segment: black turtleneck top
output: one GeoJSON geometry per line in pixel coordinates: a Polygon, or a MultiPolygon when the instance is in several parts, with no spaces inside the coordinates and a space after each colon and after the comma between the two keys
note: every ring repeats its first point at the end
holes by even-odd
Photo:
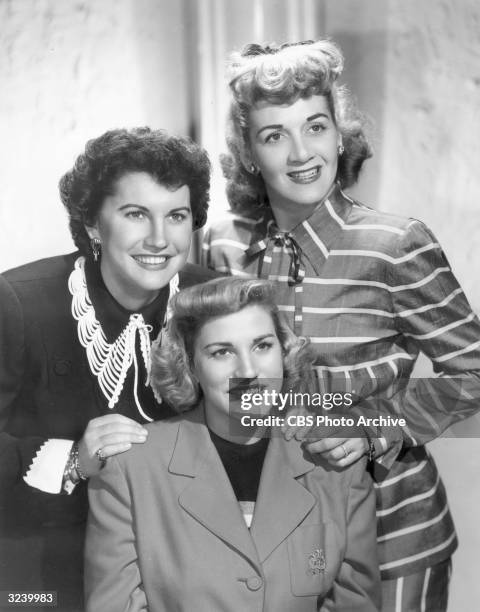
{"type": "Polygon", "coordinates": [[[228,476],[234,492],[239,502],[256,502],[261,474],[269,440],[268,438],[263,438],[251,444],[238,444],[224,439],[219,436],[209,429],[210,436],[217,451],[228,476]]]}

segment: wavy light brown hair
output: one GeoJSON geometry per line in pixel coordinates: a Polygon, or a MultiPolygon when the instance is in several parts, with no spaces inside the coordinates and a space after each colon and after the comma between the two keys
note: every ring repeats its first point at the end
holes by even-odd
{"type": "Polygon", "coordinates": [[[197,404],[203,395],[201,389],[193,374],[193,358],[195,343],[202,327],[212,318],[236,313],[248,306],[257,305],[262,307],[271,315],[277,336],[282,347],[284,371],[284,389],[308,393],[313,383],[313,374],[312,365],[314,358],[308,347],[308,341],[294,335],[275,305],[273,287],[268,281],[230,277],[223,277],[183,290],[172,298],[170,305],[173,313],[167,327],[153,347],[152,356],[151,384],[156,395],[161,397],[178,412],[188,410],[197,404]]]}
{"type": "Polygon", "coordinates": [[[272,104],[292,104],[299,99],[319,95],[325,96],[334,122],[342,137],[344,152],[338,159],[337,180],[344,189],[357,181],[363,162],[373,154],[365,129],[367,121],[357,108],[347,88],[336,83],[343,69],[344,60],[341,50],[333,41],[320,40],[281,45],[270,45],[248,44],[242,51],[232,54],[228,68],[231,99],[227,123],[227,145],[230,153],[223,156],[221,160],[224,174],[227,180],[227,196],[232,210],[242,215],[248,215],[262,208],[267,200],[266,186],[261,175],[252,173],[249,168],[250,152],[249,129],[249,113],[262,100],[272,104]]]}

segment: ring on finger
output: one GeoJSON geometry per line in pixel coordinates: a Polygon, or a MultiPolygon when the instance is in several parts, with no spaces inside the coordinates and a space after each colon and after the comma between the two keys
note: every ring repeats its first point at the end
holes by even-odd
{"type": "Polygon", "coordinates": [[[107,458],[104,454],[103,449],[101,448],[99,448],[96,452],[95,454],[97,458],[101,464],[101,467],[104,467],[105,463],[106,465],[107,458]]]}
{"type": "Polygon", "coordinates": [[[344,455],[343,459],[347,458],[350,453],[346,448],[344,444],[341,444],[340,446],[343,451],[344,455]]]}

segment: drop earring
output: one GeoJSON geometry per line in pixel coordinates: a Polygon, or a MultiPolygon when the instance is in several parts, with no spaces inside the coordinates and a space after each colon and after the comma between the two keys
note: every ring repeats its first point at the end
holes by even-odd
{"type": "Polygon", "coordinates": [[[249,169],[251,174],[258,175],[259,173],[259,168],[253,163],[251,163],[249,169]]]}
{"type": "Polygon", "coordinates": [[[343,144],[341,144],[343,143],[339,144],[337,149],[338,153],[338,156],[341,156],[344,152],[345,150],[343,144]]]}
{"type": "Polygon", "coordinates": [[[93,256],[95,262],[97,262],[100,254],[101,248],[101,242],[99,238],[91,238],[90,243],[93,256]]]}

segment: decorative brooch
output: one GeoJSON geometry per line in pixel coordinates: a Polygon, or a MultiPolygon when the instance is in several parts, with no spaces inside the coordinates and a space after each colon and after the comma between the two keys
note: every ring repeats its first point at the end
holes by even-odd
{"type": "Polygon", "coordinates": [[[308,573],[311,575],[316,575],[320,573],[325,571],[326,567],[326,561],[324,553],[322,549],[317,549],[308,555],[308,567],[309,565],[308,573]]]}

